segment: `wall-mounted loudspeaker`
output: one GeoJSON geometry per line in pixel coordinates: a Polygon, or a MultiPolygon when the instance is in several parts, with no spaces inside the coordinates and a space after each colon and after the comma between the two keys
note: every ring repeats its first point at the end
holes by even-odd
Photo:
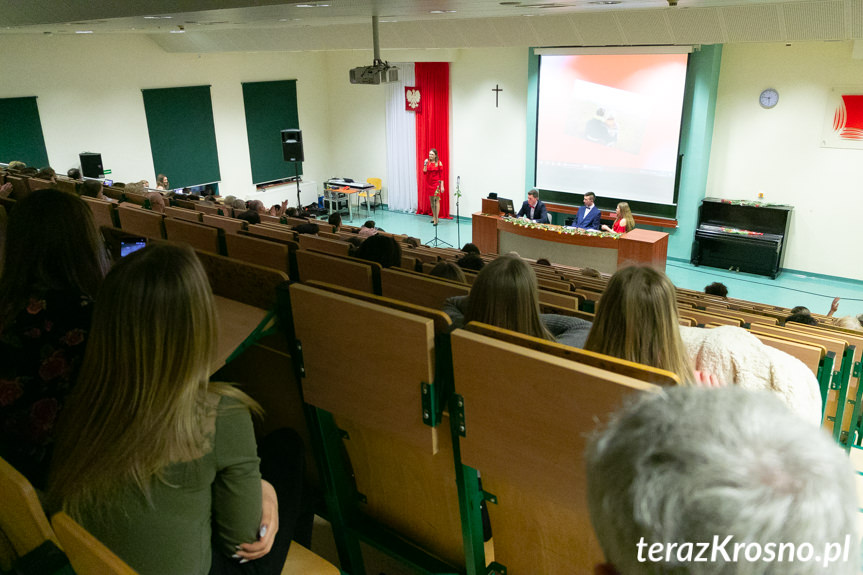
{"type": "Polygon", "coordinates": [[[283,148],[284,160],[288,162],[300,162],[304,161],[304,157],[302,137],[302,131],[298,129],[287,129],[281,131],[281,135],[283,148]]]}
{"type": "Polygon", "coordinates": [[[104,175],[101,154],[97,153],[86,153],[79,153],[82,174],[84,177],[93,178],[100,178],[104,175]]]}

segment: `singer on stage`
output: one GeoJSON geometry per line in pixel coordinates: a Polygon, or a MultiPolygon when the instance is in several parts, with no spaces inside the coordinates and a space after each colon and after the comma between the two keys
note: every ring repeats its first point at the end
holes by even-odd
{"type": "Polygon", "coordinates": [[[429,153],[429,158],[424,161],[423,171],[425,175],[425,189],[430,198],[432,214],[432,222],[436,227],[438,224],[440,205],[440,196],[444,192],[443,171],[443,167],[442,163],[438,161],[437,150],[433,147],[429,153]]]}

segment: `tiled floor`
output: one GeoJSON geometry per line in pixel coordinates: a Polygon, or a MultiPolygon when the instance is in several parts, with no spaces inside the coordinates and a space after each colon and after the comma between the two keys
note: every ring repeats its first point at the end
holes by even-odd
{"type": "MultiPolygon", "coordinates": [[[[837,315],[863,314],[863,282],[818,276],[811,276],[785,271],[775,281],[767,277],[706,267],[695,267],[684,261],[669,260],[665,271],[677,286],[698,290],[715,281],[722,282],[727,286],[732,297],[790,307],[803,305],[818,313],[826,313],[829,309],[832,298],[838,296],[843,298],[837,315]]],[[[369,216],[375,221],[377,226],[391,232],[412,235],[427,243],[434,239],[434,229],[430,217],[378,209],[369,216]]],[[[453,246],[459,247],[471,240],[472,228],[469,219],[463,217],[457,226],[455,219],[441,220],[438,229],[438,238],[453,246]]],[[[359,213],[355,212],[353,225],[360,225],[367,219],[365,207],[361,207],[359,213]]]]}

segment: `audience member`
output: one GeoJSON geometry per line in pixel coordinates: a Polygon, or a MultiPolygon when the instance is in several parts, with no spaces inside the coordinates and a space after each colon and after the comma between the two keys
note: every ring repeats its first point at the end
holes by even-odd
{"type": "Polygon", "coordinates": [[[234,199],[230,206],[231,207],[236,211],[238,210],[240,211],[244,211],[247,209],[245,200],[240,199],[234,199]]]}
{"type": "Polygon", "coordinates": [[[616,218],[611,228],[605,224],[601,225],[601,230],[606,232],[625,233],[630,231],[635,228],[635,223],[628,202],[619,202],[616,208],[616,218]]]}
{"type": "Polygon", "coordinates": [[[14,160],[8,163],[7,169],[14,171],[20,171],[28,167],[25,162],[14,160]]]}
{"type": "Polygon", "coordinates": [[[108,266],[107,256],[89,208],[78,196],[50,189],[33,192],[19,202],[8,218],[4,272],[0,276],[0,455],[38,487],[43,488],[54,440],[54,426],[58,413],[62,410],[83,358],[85,343],[89,335],[92,303],[108,266]]]}
{"type": "Polygon", "coordinates": [[[825,435],[804,426],[775,398],[738,389],[667,388],[658,393],[640,393],[614,415],[607,427],[592,438],[585,453],[588,504],[591,520],[607,564],[595,567],[595,574],[645,575],[658,573],[700,575],[813,575],[817,574],[850,575],[860,572],[860,557],[854,477],[846,455],[825,435]]]}
{"type": "Polygon", "coordinates": [[[55,170],[50,167],[44,167],[37,172],[34,176],[35,178],[45,180],[51,182],[56,182],[56,174],[55,170]]]}
{"type": "Polygon", "coordinates": [[[107,276],[93,318],[93,329],[80,376],[61,426],[51,474],[50,502],[66,511],[141,575],[172,573],[255,573],[279,575],[301,512],[303,461],[302,441],[287,429],[266,437],[257,451],[249,410],[260,409],[249,397],[228,384],[208,381],[217,345],[217,324],[214,301],[206,273],[189,245],[155,244],[122,259],[107,276]],[[253,561],[251,566],[238,563],[244,559],[253,561]]]}
{"type": "Polygon", "coordinates": [[[438,263],[430,270],[429,275],[457,281],[461,283],[467,283],[466,276],[460,267],[454,263],[446,261],[442,261],[438,263]]]}
{"type": "Polygon", "coordinates": [[[379,263],[383,268],[398,267],[401,265],[401,248],[398,242],[392,236],[374,235],[364,240],[357,250],[356,257],[362,259],[379,263]]]}
{"type": "Polygon", "coordinates": [[[472,253],[479,255],[480,251],[478,247],[473,243],[469,243],[464,244],[464,246],[460,249],[467,254],[472,253]]]}
{"type": "Polygon", "coordinates": [[[105,199],[102,190],[102,184],[96,180],[85,180],[80,187],[80,191],[82,196],[98,199],[105,199]]]}
{"type": "Polygon", "coordinates": [[[222,202],[225,206],[229,207],[233,207],[233,203],[237,198],[233,195],[228,195],[223,198],[222,202]]]}
{"type": "Polygon", "coordinates": [[[354,236],[349,237],[346,241],[350,244],[349,251],[349,256],[353,257],[357,257],[357,252],[359,248],[362,244],[364,240],[355,234],[354,236]]]}
{"type": "Polygon", "coordinates": [[[82,179],[80,170],[77,168],[70,168],[67,172],[67,177],[74,180],[80,180],[82,179]]]}
{"type": "Polygon", "coordinates": [[[550,267],[552,265],[550,261],[546,258],[540,258],[536,260],[536,264],[550,267]]]}
{"type": "Polygon", "coordinates": [[[704,288],[704,293],[708,295],[712,295],[717,296],[723,298],[727,298],[728,291],[727,287],[723,284],[719,282],[713,282],[704,288]]]}
{"type": "Polygon", "coordinates": [[[680,378],[681,384],[703,383],[716,384],[715,378],[696,373],[681,339],[675,289],[665,274],[649,266],[630,266],[619,270],[611,277],[598,303],[592,329],[585,345],[585,349],[672,372],[680,378]]]}
{"type": "Polygon", "coordinates": [[[601,278],[601,273],[597,270],[593,268],[587,267],[581,270],[581,274],[587,277],[601,278]]]}
{"type": "Polygon", "coordinates": [[[790,310],[792,315],[801,314],[807,314],[807,315],[811,313],[809,309],[807,307],[803,306],[796,306],[790,310]]]}
{"type": "Polygon", "coordinates": [[[304,224],[299,224],[293,228],[298,234],[303,235],[301,234],[317,235],[319,231],[319,226],[314,223],[308,223],[304,224]]]}
{"type": "Polygon", "coordinates": [[[794,322],[809,325],[817,326],[818,324],[817,320],[812,317],[810,313],[798,312],[800,313],[793,313],[785,319],[785,323],[794,322]]]}
{"type": "Polygon", "coordinates": [[[249,209],[235,216],[238,220],[239,219],[247,221],[250,225],[259,224],[261,223],[261,219],[259,213],[253,209],[249,209]]]}
{"type": "Polygon", "coordinates": [[[265,206],[261,200],[250,200],[247,204],[247,208],[251,210],[255,210],[259,214],[266,214],[267,211],[265,206]]]}
{"type": "Polygon", "coordinates": [[[146,194],[146,198],[150,201],[151,209],[152,210],[159,213],[164,213],[166,205],[164,198],[161,193],[155,191],[151,191],[146,194]]]}
{"type": "Polygon", "coordinates": [[[484,261],[478,253],[468,253],[456,261],[458,266],[464,269],[476,271],[481,271],[485,265],[484,261]]]}
{"type": "Polygon", "coordinates": [[[332,228],[332,232],[337,232],[341,229],[342,219],[341,214],[337,212],[333,212],[335,213],[330,214],[327,221],[332,228]]]}
{"type": "Polygon", "coordinates": [[[298,216],[298,212],[296,208],[292,207],[287,207],[286,210],[285,215],[288,217],[296,218],[298,216]]]}
{"type": "MultiPolygon", "coordinates": [[[[170,189],[168,178],[163,174],[158,174],[156,179],[157,183],[156,190],[166,190],[170,189]]],[[[184,187],[184,193],[188,190],[184,187]]]]}
{"type": "Polygon", "coordinates": [[[358,232],[359,237],[367,238],[374,235],[378,233],[379,230],[375,227],[375,222],[371,220],[367,220],[361,227],[358,232]]]}
{"type": "Polygon", "coordinates": [[[540,314],[537,279],[533,270],[526,262],[515,256],[506,255],[499,257],[484,267],[472,285],[469,296],[448,297],[443,309],[452,319],[454,327],[460,327],[471,321],[477,321],[536,337],[576,347],[583,347],[591,326],[590,322],[578,318],[551,314],[540,314]]]}
{"type": "Polygon", "coordinates": [[[421,240],[418,238],[408,236],[410,237],[405,237],[401,242],[413,249],[418,248],[421,244],[421,240]]]}
{"type": "Polygon", "coordinates": [[[834,324],[838,327],[858,331],[863,331],[863,315],[853,316],[849,315],[833,319],[834,324]]]}

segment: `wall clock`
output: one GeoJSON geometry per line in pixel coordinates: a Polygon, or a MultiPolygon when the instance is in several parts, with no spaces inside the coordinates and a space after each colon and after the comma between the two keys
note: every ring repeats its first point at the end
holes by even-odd
{"type": "Polygon", "coordinates": [[[759,102],[762,107],[766,109],[770,109],[774,107],[778,104],[779,97],[778,90],[771,88],[769,88],[762,91],[759,97],[759,102]]]}

